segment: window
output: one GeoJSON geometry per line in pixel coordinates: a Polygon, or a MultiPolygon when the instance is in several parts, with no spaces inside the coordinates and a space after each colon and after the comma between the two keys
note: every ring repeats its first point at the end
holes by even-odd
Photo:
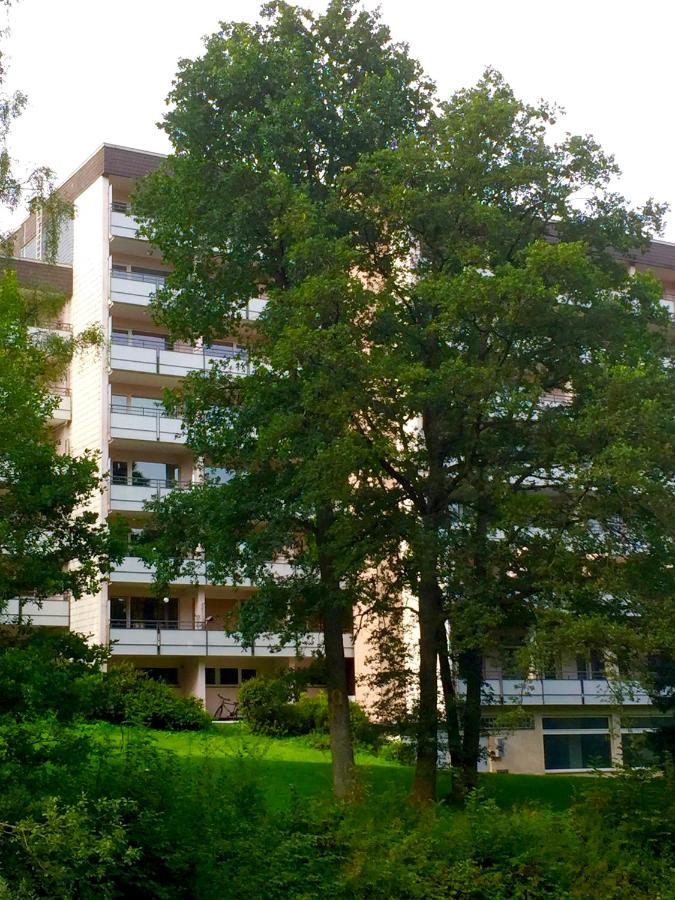
{"type": "Polygon", "coordinates": [[[596,717],[570,716],[568,717],[543,717],[542,722],[544,733],[544,753],[545,767],[546,771],[579,770],[593,768],[608,768],[612,766],[608,717],[596,717]]]}
{"type": "Polygon", "coordinates": [[[142,413],[147,410],[151,414],[157,413],[162,414],[165,410],[161,399],[153,398],[122,395],[112,394],[112,404],[116,412],[142,413]]]}
{"type": "Polygon", "coordinates": [[[180,467],[174,463],[164,463],[137,461],[133,462],[119,461],[112,461],[112,474],[113,484],[128,484],[142,486],[172,487],[180,480],[180,467]]]}
{"type": "Polygon", "coordinates": [[[215,341],[204,346],[204,353],[208,356],[223,358],[231,358],[236,357],[242,360],[246,360],[248,356],[247,351],[241,348],[236,344],[232,342],[219,341],[215,341]]]}
{"type": "Polygon", "coordinates": [[[588,655],[580,655],[576,656],[577,675],[580,680],[604,680],[606,676],[605,661],[604,656],[599,650],[591,650],[588,655]]]}
{"type": "Polygon", "coordinates": [[[111,335],[111,340],[113,344],[117,344],[152,349],[167,349],[168,344],[167,337],[156,333],[136,331],[124,329],[113,329],[111,335]]]}
{"type": "Polygon", "coordinates": [[[175,686],[179,685],[178,671],[177,667],[158,667],[154,668],[144,668],[140,669],[150,678],[154,680],[159,681],[175,686]]]}
{"type": "Polygon", "coordinates": [[[147,628],[178,628],[178,598],[159,599],[147,597],[123,597],[110,599],[110,621],[111,627],[140,629],[147,628]]]}
{"type": "Polygon", "coordinates": [[[256,676],[257,672],[255,669],[242,669],[226,667],[207,667],[205,671],[205,680],[207,686],[218,686],[237,687],[242,683],[256,676]]]}
{"type": "Polygon", "coordinates": [[[674,720],[672,716],[655,714],[638,714],[622,717],[621,724],[621,734],[622,754],[624,763],[633,767],[642,767],[658,764],[660,756],[655,747],[653,734],[654,730],[664,726],[672,725],[674,720]]]}

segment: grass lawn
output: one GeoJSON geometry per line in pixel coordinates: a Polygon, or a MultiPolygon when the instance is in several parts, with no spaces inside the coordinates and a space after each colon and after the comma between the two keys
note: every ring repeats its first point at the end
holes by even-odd
{"type": "MultiPolygon", "coordinates": [[[[129,734],[148,736],[161,748],[174,753],[182,759],[186,767],[209,766],[225,767],[252,766],[263,776],[271,808],[285,808],[293,795],[317,798],[331,794],[330,752],[311,748],[302,738],[270,738],[249,734],[242,724],[215,725],[208,732],[162,732],[145,729],[124,729],[110,725],[86,726],[87,731],[120,743],[129,734]]],[[[481,776],[481,788],[502,807],[525,803],[540,803],[558,811],[567,808],[576,794],[589,784],[588,777],[485,774],[481,776]]],[[[381,796],[388,794],[405,796],[412,780],[413,768],[384,760],[366,752],[359,752],[356,757],[359,775],[365,790],[381,796]]],[[[449,776],[441,771],[439,779],[439,795],[449,792],[449,776]]]]}

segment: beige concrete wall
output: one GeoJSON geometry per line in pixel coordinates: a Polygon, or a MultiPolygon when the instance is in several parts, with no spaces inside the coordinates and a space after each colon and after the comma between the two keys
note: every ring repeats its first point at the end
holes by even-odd
{"type": "MultiPolygon", "coordinates": [[[[93,325],[99,326],[104,336],[108,320],[108,184],[106,178],[100,177],[78,197],[75,203],[73,273],[73,291],[70,313],[73,332],[77,333],[93,325]]],[[[107,361],[104,350],[90,351],[73,361],[71,375],[72,416],[69,435],[71,452],[78,454],[88,450],[99,452],[99,464],[101,475],[108,470],[107,440],[108,417],[107,361]]],[[[97,642],[107,642],[108,636],[107,591],[104,587],[97,595],[82,598],[71,604],[71,628],[91,637],[97,642]]],[[[97,493],[91,501],[92,508],[103,518],[106,513],[108,499],[97,493]]]]}

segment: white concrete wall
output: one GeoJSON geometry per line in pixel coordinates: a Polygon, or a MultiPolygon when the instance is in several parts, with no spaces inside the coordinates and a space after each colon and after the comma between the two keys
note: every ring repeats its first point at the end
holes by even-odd
{"type": "MultiPolygon", "coordinates": [[[[70,311],[71,323],[75,334],[93,325],[98,325],[105,336],[108,319],[109,273],[108,257],[109,213],[109,192],[107,178],[101,177],[77,198],[73,227],[73,292],[70,311]]],[[[72,415],[70,429],[70,450],[76,455],[88,450],[99,452],[99,465],[101,473],[108,471],[108,384],[106,355],[103,348],[91,350],[74,360],[71,376],[72,415]]],[[[71,628],[99,642],[107,642],[107,591],[105,587],[96,595],[71,602],[71,628]]],[[[105,498],[97,492],[92,499],[91,508],[104,518],[107,508],[105,498]]]]}

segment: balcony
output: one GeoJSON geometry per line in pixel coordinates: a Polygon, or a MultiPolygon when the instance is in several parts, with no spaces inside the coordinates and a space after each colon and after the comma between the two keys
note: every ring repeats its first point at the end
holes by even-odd
{"type": "Polygon", "coordinates": [[[71,402],[70,389],[63,387],[53,387],[50,392],[58,398],[58,403],[51,412],[50,423],[53,426],[61,426],[71,420],[71,402]]]}
{"type": "Polygon", "coordinates": [[[54,336],[61,338],[63,340],[68,340],[72,338],[72,326],[68,323],[60,321],[53,322],[39,326],[29,326],[28,333],[34,342],[39,344],[42,341],[54,336]]]}
{"type": "Polygon", "coordinates": [[[143,511],[145,503],[163,498],[172,491],[188,489],[192,483],[163,479],[144,479],[142,483],[134,482],[133,478],[129,479],[113,478],[110,488],[110,506],[112,510],[125,511],[143,511]]]}
{"type": "Polygon", "coordinates": [[[157,289],[164,286],[164,277],[133,272],[117,271],[113,270],[111,274],[111,301],[118,303],[122,303],[140,306],[148,306],[153,295],[157,289]]]}
{"type": "Polygon", "coordinates": [[[155,341],[133,336],[125,337],[113,334],[110,350],[110,365],[114,370],[154,374],[165,376],[182,377],[193,371],[204,371],[216,363],[223,365],[233,374],[246,374],[250,371],[248,361],[242,351],[225,347],[193,348],[184,345],[179,349],[164,349],[155,341]]]}
{"type": "MultiPolygon", "coordinates": [[[[484,681],[484,692],[490,696],[489,704],[534,706],[549,705],[563,706],[568,705],[614,705],[618,702],[606,678],[588,679],[569,678],[565,679],[503,679],[495,678],[484,681]]],[[[625,698],[621,701],[625,705],[649,705],[650,701],[646,693],[639,691],[631,698],[625,698]]],[[[459,693],[464,693],[464,684],[459,682],[459,693]]]]}
{"type": "Polygon", "coordinates": [[[129,206],[126,202],[113,201],[110,210],[110,233],[111,237],[127,238],[135,240],[146,240],[138,234],[138,223],[136,219],[129,214],[129,206]]]}
{"type": "MultiPolygon", "coordinates": [[[[111,582],[139,585],[153,585],[153,567],[147,567],[141,557],[127,556],[113,570],[110,577],[111,582]]],[[[204,562],[196,561],[195,566],[195,575],[181,575],[171,580],[171,585],[205,585],[209,583],[204,575],[204,562]]],[[[278,577],[288,577],[291,573],[291,566],[285,562],[274,562],[269,564],[270,570],[278,577]]],[[[250,580],[244,579],[237,586],[241,588],[248,588],[252,587],[250,580]]],[[[226,582],[223,586],[233,586],[232,582],[226,582]]]]}
{"type": "MultiPolygon", "coordinates": [[[[110,637],[113,655],[171,656],[256,657],[294,658],[314,655],[324,642],[320,633],[306,634],[298,646],[291,644],[281,645],[278,635],[266,635],[255,641],[252,647],[244,648],[238,640],[222,631],[207,628],[204,623],[195,622],[193,627],[183,627],[182,623],[172,627],[165,624],[146,621],[131,622],[131,627],[117,627],[113,619],[110,630],[110,637]]],[[[353,657],[353,638],[346,633],[343,638],[346,657],[353,657]]]]}
{"type": "Polygon", "coordinates": [[[25,623],[29,620],[34,626],[68,627],[70,622],[69,611],[69,601],[61,597],[54,597],[43,600],[41,604],[34,600],[14,598],[10,599],[7,605],[0,615],[0,624],[5,624],[21,622],[25,623]]]}
{"type": "Polygon", "coordinates": [[[168,416],[159,409],[147,407],[112,404],[110,408],[110,432],[111,438],[149,442],[161,442],[173,444],[185,444],[186,439],[182,429],[182,423],[180,419],[168,416]]]}

